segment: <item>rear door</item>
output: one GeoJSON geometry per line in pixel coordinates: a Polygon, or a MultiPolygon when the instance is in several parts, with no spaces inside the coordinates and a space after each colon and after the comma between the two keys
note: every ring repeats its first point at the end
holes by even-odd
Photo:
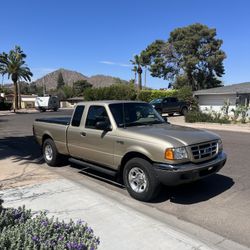
{"type": "Polygon", "coordinates": [[[86,117],[82,117],[81,123],[76,132],[72,134],[72,129],[70,125],[68,136],[68,145],[70,154],[75,157],[92,162],[108,166],[113,168],[114,162],[114,144],[113,131],[106,132],[102,130],[97,129],[95,125],[99,121],[108,121],[110,124],[110,119],[107,113],[105,106],[99,105],[91,105],[86,113],[85,111],[86,117]]]}
{"type": "Polygon", "coordinates": [[[177,112],[178,108],[178,102],[177,98],[173,97],[167,97],[169,98],[165,98],[163,102],[164,110],[163,108],[164,112],[168,113],[172,113],[177,112]]]}

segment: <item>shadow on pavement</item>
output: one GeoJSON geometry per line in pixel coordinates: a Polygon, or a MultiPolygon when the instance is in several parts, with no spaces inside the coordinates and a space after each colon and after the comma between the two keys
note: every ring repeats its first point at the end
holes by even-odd
{"type": "Polygon", "coordinates": [[[124,189],[124,186],[121,181],[119,181],[117,177],[111,176],[94,170],[87,167],[85,168],[81,166],[71,163],[70,164],[71,167],[79,170],[78,173],[82,174],[95,179],[99,181],[107,183],[113,186],[115,186],[124,189]]]}
{"type": "Polygon", "coordinates": [[[8,137],[0,138],[0,160],[7,159],[5,158],[13,157],[15,162],[19,162],[24,161],[24,165],[26,163],[31,163],[29,162],[40,164],[44,162],[41,156],[41,151],[39,146],[36,142],[33,136],[28,136],[18,137],[14,136],[16,137],[8,137]]]}
{"type": "Polygon", "coordinates": [[[209,177],[192,183],[178,186],[174,187],[170,187],[164,186],[161,191],[159,195],[152,203],[160,203],[168,200],[173,203],[187,205],[201,202],[206,201],[215,197],[219,195],[229,189],[235,184],[232,178],[220,174],[216,174],[209,177]]]}

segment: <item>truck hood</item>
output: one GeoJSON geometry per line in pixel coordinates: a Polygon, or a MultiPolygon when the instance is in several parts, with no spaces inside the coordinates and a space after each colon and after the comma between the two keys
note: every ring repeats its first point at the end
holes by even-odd
{"type": "Polygon", "coordinates": [[[180,146],[185,146],[205,142],[219,139],[220,137],[214,133],[203,130],[191,128],[190,127],[180,126],[169,124],[160,124],[158,125],[129,127],[125,129],[126,131],[126,135],[134,139],[147,141],[153,143],[159,143],[164,141],[171,144],[175,147],[180,146]]]}

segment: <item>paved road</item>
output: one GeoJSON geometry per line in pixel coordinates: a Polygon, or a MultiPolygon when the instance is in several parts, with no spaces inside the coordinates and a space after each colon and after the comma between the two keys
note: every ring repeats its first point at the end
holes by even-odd
{"type": "MultiPolygon", "coordinates": [[[[158,198],[153,202],[145,204],[149,207],[156,208],[164,212],[175,215],[179,218],[193,223],[240,243],[250,247],[250,177],[250,133],[216,131],[223,139],[225,151],[228,155],[228,161],[226,165],[219,174],[193,184],[172,188],[163,188],[158,198]]],[[[66,111],[52,112],[29,114],[23,114],[0,117],[0,159],[6,158],[14,155],[11,149],[15,149],[16,155],[16,160],[21,160],[32,161],[38,158],[38,164],[42,164],[39,148],[34,141],[32,137],[32,122],[36,117],[62,115],[70,115],[72,111],[66,111]]],[[[112,178],[89,171],[87,172],[80,168],[70,165],[59,168],[53,168],[53,170],[67,178],[80,183],[87,179],[104,185],[109,189],[120,193],[120,195],[128,196],[126,190],[112,179],[112,178]]]]}

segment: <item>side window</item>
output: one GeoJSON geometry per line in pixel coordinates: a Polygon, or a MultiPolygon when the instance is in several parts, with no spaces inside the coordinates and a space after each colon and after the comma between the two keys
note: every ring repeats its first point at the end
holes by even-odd
{"type": "Polygon", "coordinates": [[[87,117],[85,127],[87,128],[96,129],[96,123],[100,121],[107,121],[110,125],[110,123],[107,112],[106,111],[105,107],[101,106],[90,106],[87,117]]]}
{"type": "Polygon", "coordinates": [[[79,127],[80,125],[81,119],[83,114],[84,108],[84,106],[82,105],[80,105],[76,107],[75,110],[71,124],[71,125],[75,127],[79,127]]]}
{"type": "Polygon", "coordinates": [[[164,105],[165,104],[169,102],[169,100],[167,98],[163,100],[164,105]]]}

